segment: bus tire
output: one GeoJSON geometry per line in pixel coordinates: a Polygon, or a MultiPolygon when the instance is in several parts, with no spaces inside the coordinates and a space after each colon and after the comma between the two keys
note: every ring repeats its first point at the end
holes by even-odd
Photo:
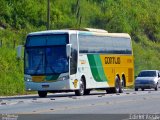
{"type": "Polygon", "coordinates": [[[125,80],[124,76],[122,76],[122,80],[121,80],[120,84],[119,88],[120,86],[119,90],[119,93],[123,93],[124,91],[125,84],[125,80]]]}
{"type": "Polygon", "coordinates": [[[116,93],[120,93],[120,91],[121,87],[119,78],[116,76],[115,80],[115,84],[114,91],[112,92],[116,93]]]}
{"type": "Polygon", "coordinates": [[[39,97],[43,98],[47,97],[47,91],[38,91],[38,93],[39,97]]]}
{"type": "Polygon", "coordinates": [[[77,90],[75,90],[75,95],[78,96],[83,96],[84,94],[85,88],[84,81],[81,77],[79,89],[77,90]]]}

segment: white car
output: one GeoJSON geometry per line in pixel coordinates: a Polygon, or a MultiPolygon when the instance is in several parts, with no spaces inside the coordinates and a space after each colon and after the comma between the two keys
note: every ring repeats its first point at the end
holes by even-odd
{"type": "Polygon", "coordinates": [[[158,70],[142,70],[139,74],[135,81],[135,91],[138,91],[139,88],[143,89],[141,90],[144,91],[144,89],[150,89],[152,88],[156,90],[154,91],[157,91],[159,87],[160,83],[160,71],[158,70]]]}

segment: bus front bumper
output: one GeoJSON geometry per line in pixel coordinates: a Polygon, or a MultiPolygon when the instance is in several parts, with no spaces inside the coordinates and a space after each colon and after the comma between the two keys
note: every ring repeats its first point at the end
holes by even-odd
{"type": "Polygon", "coordinates": [[[30,82],[26,81],[25,83],[25,87],[27,91],[55,91],[58,90],[56,91],[61,90],[65,90],[63,91],[68,90],[70,90],[70,85],[68,80],[62,80],[64,81],[49,82],[30,82]]]}

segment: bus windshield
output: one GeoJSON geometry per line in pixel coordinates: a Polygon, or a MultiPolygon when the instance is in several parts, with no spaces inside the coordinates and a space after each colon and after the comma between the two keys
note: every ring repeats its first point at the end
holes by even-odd
{"type": "MultiPolygon", "coordinates": [[[[50,40],[48,36],[38,36],[31,38],[27,39],[25,51],[25,74],[33,75],[56,74],[65,73],[69,71],[68,60],[66,54],[66,41],[64,38],[59,39],[60,42],[58,42],[58,36],[55,40],[56,37],[54,36],[55,41],[53,41],[47,42],[50,40]],[[39,39],[41,41],[38,41],[38,37],[39,39]],[[35,42],[36,41],[38,42],[35,42]]],[[[50,37],[51,39],[51,36],[50,37]]]]}

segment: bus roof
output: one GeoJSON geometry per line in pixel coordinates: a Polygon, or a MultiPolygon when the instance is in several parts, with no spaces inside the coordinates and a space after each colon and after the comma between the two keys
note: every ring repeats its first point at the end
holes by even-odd
{"type": "Polygon", "coordinates": [[[76,31],[70,30],[48,30],[44,31],[41,31],[29,33],[28,36],[36,35],[40,35],[51,34],[57,34],[70,33],[76,33],[76,31]]]}
{"type": "Polygon", "coordinates": [[[126,33],[108,33],[107,31],[99,29],[92,29],[88,28],[86,29],[74,30],[70,29],[72,30],[68,29],[62,30],[52,30],[42,31],[29,33],[28,36],[39,35],[54,34],[66,34],[64,33],[72,34],[77,34],[75,33],[80,34],[85,35],[83,34],[87,35],[91,35],[104,36],[115,37],[119,37],[130,38],[130,35],[126,33]],[[86,30],[89,29],[88,31],[86,30]],[[93,31],[90,31],[91,30],[93,31]]]}

